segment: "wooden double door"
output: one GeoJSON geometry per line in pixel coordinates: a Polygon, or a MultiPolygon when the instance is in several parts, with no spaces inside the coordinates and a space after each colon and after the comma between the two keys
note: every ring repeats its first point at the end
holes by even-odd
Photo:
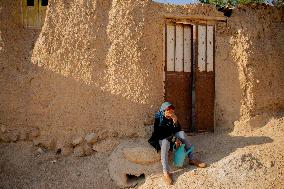
{"type": "Polygon", "coordinates": [[[170,22],[166,24],[165,31],[165,77],[165,100],[173,103],[176,108],[176,113],[183,130],[189,132],[195,132],[214,131],[214,109],[215,87],[214,56],[214,25],[199,25],[170,22]]]}
{"type": "Polygon", "coordinates": [[[44,23],[46,14],[46,10],[48,5],[48,0],[23,0],[21,1],[22,5],[21,9],[22,13],[22,22],[25,28],[37,29],[41,29],[44,23]]]}

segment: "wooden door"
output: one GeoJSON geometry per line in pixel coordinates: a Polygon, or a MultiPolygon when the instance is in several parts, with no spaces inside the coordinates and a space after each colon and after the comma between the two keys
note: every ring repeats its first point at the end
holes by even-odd
{"type": "Polygon", "coordinates": [[[165,82],[165,100],[171,102],[176,108],[176,113],[182,128],[185,131],[189,131],[191,124],[191,88],[192,76],[191,72],[192,68],[192,29],[191,25],[168,23],[166,26],[166,51],[165,82]]]}
{"type": "Polygon", "coordinates": [[[46,8],[48,4],[48,0],[22,0],[22,10],[23,20],[23,24],[26,28],[39,29],[41,28],[44,22],[46,13],[46,8]]]}
{"type": "Polygon", "coordinates": [[[39,27],[42,27],[44,23],[46,15],[46,11],[48,3],[48,0],[39,0],[39,27]]]}
{"type": "Polygon", "coordinates": [[[195,127],[199,132],[208,131],[214,131],[214,109],[215,87],[215,83],[214,60],[214,26],[199,25],[195,28],[197,28],[197,37],[196,35],[197,43],[197,51],[195,71],[195,127]]]}

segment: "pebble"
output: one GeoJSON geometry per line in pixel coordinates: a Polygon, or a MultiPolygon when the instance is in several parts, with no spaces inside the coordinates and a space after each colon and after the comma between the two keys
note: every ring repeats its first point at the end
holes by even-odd
{"type": "Polygon", "coordinates": [[[83,142],[83,138],[81,137],[79,137],[77,138],[72,141],[72,145],[75,146],[76,146],[82,143],[83,142]]]}
{"type": "Polygon", "coordinates": [[[36,155],[39,155],[44,153],[43,149],[42,148],[38,148],[36,151],[36,155]]]}
{"type": "Polygon", "coordinates": [[[77,157],[81,157],[85,155],[84,150],[82,146],[77,146],[74,148],[73,155],[77,157]]]}
{"type": "Polygon", "coordinates": [[[96,134],[94,133],[89,133],[91,134],[87,134],[85,137],[86,142],[89,144],[95,144],[93,143],[97,142],[98,138],[96,134]]]}

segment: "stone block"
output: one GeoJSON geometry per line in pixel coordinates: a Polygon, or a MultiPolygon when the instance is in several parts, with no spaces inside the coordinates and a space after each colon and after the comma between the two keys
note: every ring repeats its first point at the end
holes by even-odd
{"type": "Polygon", "coordinates": [[[157,173],[162,171],[161,163],[160,162],[156,162],[147,164],[138,164],[131,161],[130,161],[124,157],[124,150],[126,147],[130,151],[136,154],[136,150],[133,149],[138,149],[141,147],[149,147],[148,144],[147,140],[143,138],[137,138],[139,139],[128,140],[122,141],[112,153],[110,157],[109,165],[108,166],[110,175],[112,179],[116,182],[117,186],[122,187],[131,187],[137,184],[138,180],[131,178],[139,178],[141,175],[145,177],[145,176],[149,176],[150,174],[157,173]]]}
{"type": "Polygon", "coordinates": [[[95,133],[90,133],[86,135],[85,138],[86,142],[89,144],[94,144],[96,141],[97,143],[98,137],[95,133]]]}
{"type": "Polygon", "coordinates": [[[75,138],[72,142],[72,145],[75,146],[76,146],[82,143],[84,139],[82,138],[84,137],[77,137],[79,138],[75,138]]]}
{"type": "Polygon", "coordinates": [[[33,137],[38,137],[40,134],[40,132],[38,128],[32,128],[30,131],[30,135],[31,139],[33,137]]]}
{"type": "Polygon", "coordinates": [[[73,155],[77,157],[81,157],[85,155],[84,148],[81,146],[76,146],[73,151],[73,155]]]}
{"type": "Polygon", "coordinates": [[[151,146],[147,144],[143,146],[124,148],[123,150],[123,154],[124,158],[134,163],[145,165],[151,164],[159,161],[160,159],[160,154],[151,146]]]}

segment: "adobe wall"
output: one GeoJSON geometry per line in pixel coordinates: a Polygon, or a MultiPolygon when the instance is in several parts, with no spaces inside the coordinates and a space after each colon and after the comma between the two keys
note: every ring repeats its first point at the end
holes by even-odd
{"type": "Polygon", "coordinates": [[[253,117],[266,113],[270,114],[274,112],[283,111],[284,107],[284,27],[284,17],[283,10],[273,7],[265,5],[260,5],[256,6],[253,5],[249,6],[240,6],[233,10],[232,16],[228,18],[227,23],[220,23],[217,25],[216,42],[216,117],[217,125],[224,126],[233,126],[234,121],[238,120],[243,121],[251,119],[253,117]]]}
{"type": "MultiPolygon", "coordinates": [[[[74,138],[94,132],[101,138],[116,137],[126,137],[146,136],[148,127],[153,122],[153,113],[157,111],[163,99],[163,39],[164,15],[168,13],[214,16],[222,16],[213,6],[203,5],[179,6],[155,4],[149,0],[107,1],[103,0],[89,1],[60,1],[50,0],[45,23],[41,31],[37,30],[24,29],[21,24],[20,5],[20,0],[11,2],[1,1],[1,21],[0,30],[1,34],[0,53],[1,68],[0,83],[1,87],[0,96],[0,121],[5,132],[20,131],[28,134],[38,128],[40,132],[39,138],[53,139],[56,143],[69,143],[74,138]]],[[[253,10],[256,15],[247,12],[252,8],[240,8],[234,11],[233,15],[228,21],[228,25],[218,23],[216,37],[216,114],[217,126],[231,127],[233,122],[245,116],[249,117],[268,109],[277,111],[283,109],[284,101],[283,80],[283,52],[283,12],[270,7],[253,10]],[[260,21],[257,15],[262,15],[260,21]],[[267,46],[261,45],[264,41],[267,46]],[[253,16],[249,20],[248,15],[253,16]]]]}

